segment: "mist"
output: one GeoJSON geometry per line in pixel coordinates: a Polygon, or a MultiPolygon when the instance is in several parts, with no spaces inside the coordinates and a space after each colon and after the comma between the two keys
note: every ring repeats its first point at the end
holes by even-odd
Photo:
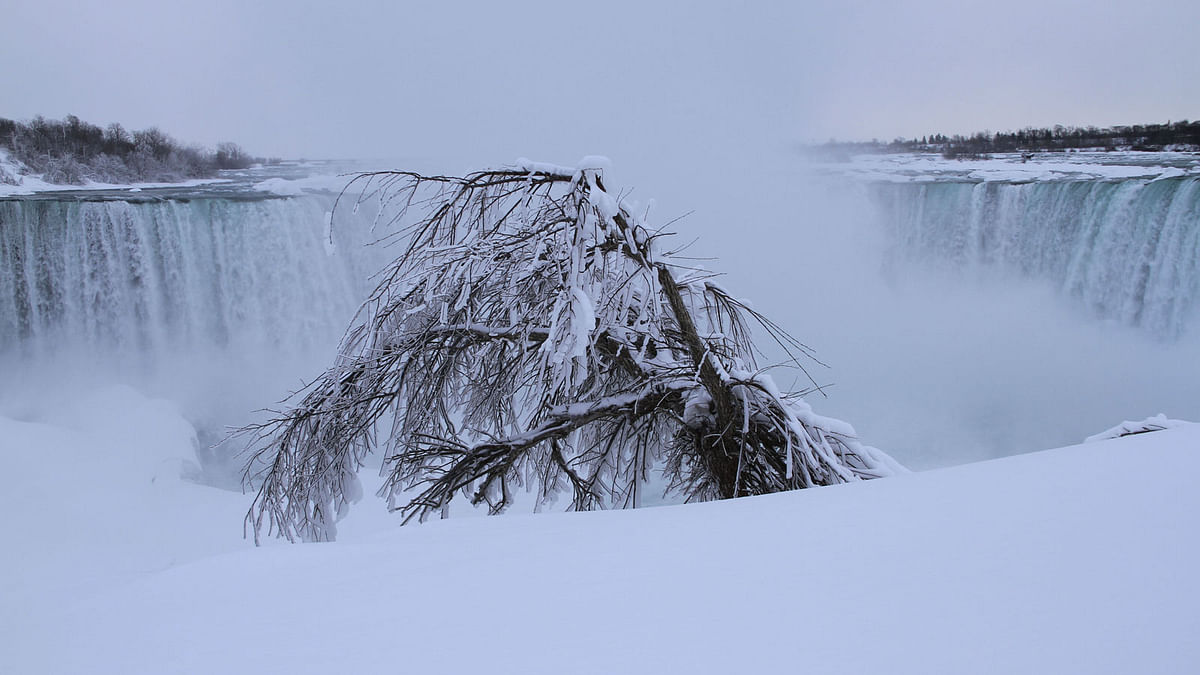
{"type": "MultiPolygon", "coordinates": [[[[1200,341],[1195,323],[1177,340],[1164,339],[1115,322],[1098,320],[1070,302],[1049,282],[1025,278],[1013,272],[957,273],[935,263],[906,262],[890,254],[883,214],[863,185],[810,170],[796,159],[785,169],[759,173],[731,193],[754,194],[705,224],[686,218],[672,227],[683,237],[700,236],[688,253],[720,257],[704,265],[728,274],[721,282],[776,320],[814,350],[824,365],[804,364],[824,392],[807,396],[817,411],[851,421],[864,441],[882,447],[912,468],[931,468],[1072,444],[1127,419],[1141,419],[1161,412],[1185,419],[1200,418],[1200,341]]],[[[782,369],[774,377],[801,390],[811,385],[804,374],[782,369]]]]}
{"type": "MultiPolygon", "coordinates": [[[[915,267],[890,265],[878,215],[861,189],[814,176],[793,150],[798,142],[1017,128],[1029,125],[1133,123],[1196,116],[1200,92],[1178,83],[1200,81],[1200,45],[1192,37],[1200,5],[1164,0],[1138,11],[1167,17],[1152,37],[1129,30],[1124,8],[1074,2],[1017,2],[998,8],[937,1],[722,5],[715,3],[607,3],[601,8],[558,3],[435,5],[210,2],[185,8],[144,1],[91,6],[18,0],[6,6],[6,17],[21,27],[0,45],[0,59],[14,66],[0,75],[7,117],[78,115],[94,123],[120,122],[132,129],[157,125],[186,142],[236,141],[257,155],[375,159],[378,166],[453,173],[513,163],[520,156],[569,165],[590,154],[608,155],[614,163],[609,182],[679,237],[724,283],[808,344],[829,367],[807,364],[824,393],[809,396],[816,410],[851,421],[865,439],[918,468],[1063,445],[1123,420],[1155,413],[1197,418],[1197,330],[1170,344],[1080,314],[1045,284],[1026,280],[945,278],[915,267]]],[[[197,410],[219,401],[222,409],[271,403],[326,365],[325,350],[298,358],[275,354],[199,355],[143,377],[150,388],[197,410]],[[269,356],[284,362],[266,374],[238,363],[263,363],[269,356]]],[[[68,377],[32,368],[9,401],[30,401],[29,388],[68,377]]],[[[803,374],[781,371],[781,383],[811,386],[803,374]]]]}

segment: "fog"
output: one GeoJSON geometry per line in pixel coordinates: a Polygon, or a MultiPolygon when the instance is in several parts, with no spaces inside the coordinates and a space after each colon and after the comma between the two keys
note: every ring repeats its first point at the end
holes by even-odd
{"type": "MultiPolygon", "coordinates": [[[[794,151],[797,142],[1018,128],[1030,125],[1138,123],[1197,116],[1200,78],[1200,6],[1190,0],[1147,2],[1136,9],[1085,2],[1014,2],[999,6],[957,2],[655,3],[608,2],[601,5],[452,3],[122,3],[100,5],[17,1],[6,3],[7,38],[0,44],[0,117],[75,114],[93,123],[121,122],[130,129],[157,125],[183,140],[208,144],[234,139],[255,155],[378,158],[406,168],[456,172],[511,162],[521,156],[568,164],[587,154],[607,154],[614,163],[610,182],[650,209],[652,222],[669,223],[696,257],[720,257],[704,265],[727,274],[723,282],[815,349],[828,368],[812,367],[827,396],[811,396],[815,409],[854,423],[864,439],[918,468],[1068,444],[1122,420],[1155,414],[1200,418],[1200,360],[1196,329],[1170,345],[1078,314],[1046,286],[1026,281],[949,279],[884,265],[886,247],[865,194],[812,176],[794,151]],[[1135,29],[1129,15],[1155,17],[1153,33],[1135,29]]],[[[146,386],[196,407],[211,395],[225,406],[262,400],[276,383],[298,383],[320,369],[316,356],[306,372],[247,375],[236,358],[219,368],[180,362],[146,386]],[[248,382],[221,379],[240,370],[248,382]]]]}
{"type": "MultiPolygon", "coordinates": [[[[763,229],[772,233],[768,245],[759,230],[746,234],[703,232],[729,273],[726,283],[756,301],[756,308],[777,317],[830,367],[811,369],[817,382],[833,386],[808,398],[818,410],[851,421],[865,441],[880,445],[913,468],[940,466],[1076,443],[1125,419],[1140,419],[1162,412],[1186,419],[1200,419],[1200,332],[1196,323],[1177,341],[1167,341],[1129,327],[1095,319],[1063,297],[1052,284],[1001,273],[953,273],[940,266],[900,262],[889,256],[880,217],[861,189],[843,182],[812,178],[794,183],[792,225],[763,229]]],[[[775,374],[784,383],[795,375],[775,374]]]]}
{"type": "MultiPolygon", "coordinates": [[[[702,208],[670,226],[683,243],[696,238],[686,255],[717,258],[697,263],[725,275],[721,282],[810,346],[825,365],[804,364],[825,393],[808,396],[816,411],[852,422],[865,442],[882,447],[913,468],[928,468],[1072,444],[1127,419],[1141,419],[1161,412],[1185,419],[1200,419],[1200,327],[1194,326],[1177,341],[1166,341],[1130,327],[1094,319],[1061,295],[1050,283],[1001,274],[955,274],[942,266],[905,263],[888,256],[882,218],[863,187],[807,168],[801,161],[785,157],[726,177],[700,172],[655,177],[661,189],[700,188],[702,208]]],[[[803,374],[783,368],[774,373],[780,383],[802,389],[812,385],[803,374]]],[[[679,214],[658,212],[659,223],[679,214]]]]}

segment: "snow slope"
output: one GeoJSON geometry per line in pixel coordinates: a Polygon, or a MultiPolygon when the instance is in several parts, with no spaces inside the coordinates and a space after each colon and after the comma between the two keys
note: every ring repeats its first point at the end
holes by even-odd
{"type": "Polygon", "coordinates": [[[367,502],[351,514],[337,544],[251,547],[240,539],[240,514],[248,498],[177,479],[193,442],[186,424],[168,404],[120,387],[98,392],[50,417],[25,422],[0,417],[0,460],[20,477],[0,492],[0,506],[11,516],[0,575],[0,673],[351,673],[355,672],[640,673],[693,672],[944,673],[1186,673],[1199,663],[1200,550],[1193,517],[1200,509],[1200,425],[863,483],[726,502],[615,512],[464,518],[398,529],[367,502]]]}

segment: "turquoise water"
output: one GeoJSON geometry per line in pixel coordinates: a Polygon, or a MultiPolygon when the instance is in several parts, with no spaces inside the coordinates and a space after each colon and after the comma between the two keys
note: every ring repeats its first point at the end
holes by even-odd
{"type": "Polygon", "coordinates": [[[884,218],[891,261],[952,270],[960,274],[993,276],[1009,274],[1048,281],[1093,316],[1135,326],[1162,338],[1179,337],[1196,318],[1200,287],[1200,179],[1191,177],[1154,180],[1135,179],[1015,183],[991,182],[876,183],[870,191],[884,218]]]}

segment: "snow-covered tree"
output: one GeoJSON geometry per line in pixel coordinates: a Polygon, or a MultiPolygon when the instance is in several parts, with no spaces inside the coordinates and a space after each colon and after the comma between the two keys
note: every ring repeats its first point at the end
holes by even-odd
{"type": "Polygon", "coordinates": [[[253,452],[245,477],[260,487],[246,520],[257,538],[264,532],[316,540],[333,538],[335,522],[361,494],[357,473],[377,446],[385,449],[383,497],[408,520],[446,512],[456,494],[497,514],[511,504],[517,489],[532,491],[539,506],[568,491],[572,510],[638,506],[653,471],[664,471],[671,489],[694,501],[727,498],[875,478],[903,470],[889,456],[859,442],[849,424],[816,415],[799,396],[782,392],[757,364],[751,325],[756,324],[795,356],[806,356],[807,348],[714,282],[712,275],[674,264],[659,235],[604,183],[603,162],[585,160],[577,169],[523,162],[514,168],[449,177],[400,172],[363,174],[355,181],[397,211],[399,253],[348,330],[334,366],[294,397],[294,406],[250,430],[253,452]]]}

